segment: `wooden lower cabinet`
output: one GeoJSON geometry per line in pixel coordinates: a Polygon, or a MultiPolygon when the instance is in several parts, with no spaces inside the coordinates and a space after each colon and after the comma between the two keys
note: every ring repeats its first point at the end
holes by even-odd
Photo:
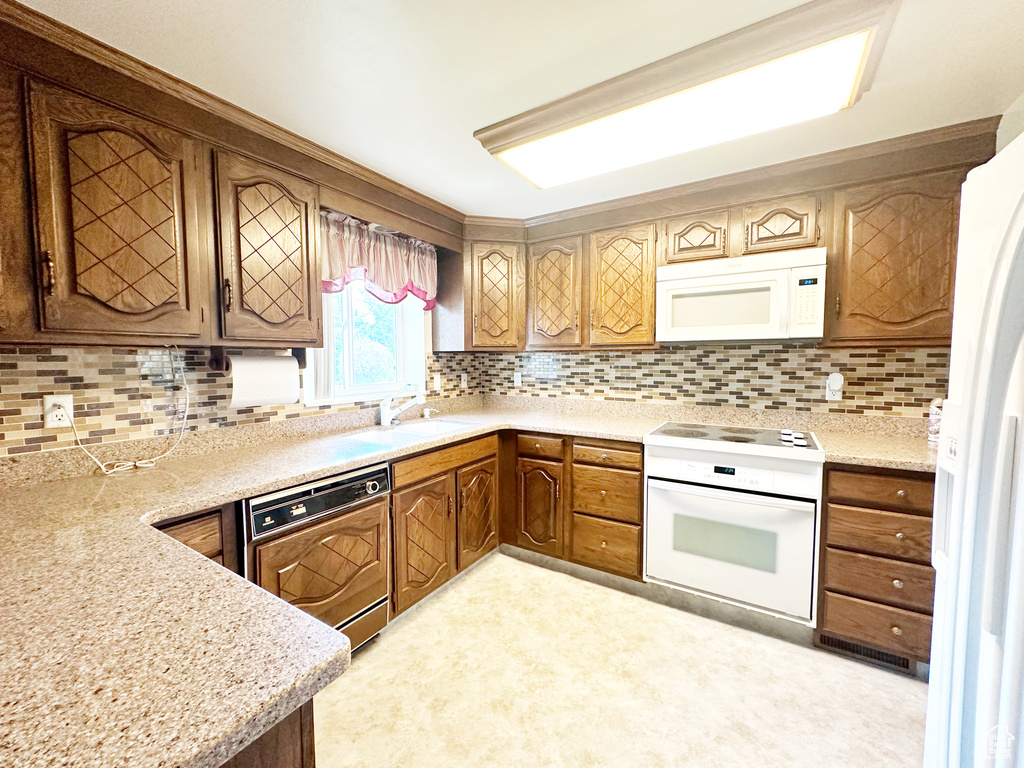
{"type": "Polygon", "coordinates": [[[569,560],[605,571],[635,578],[639,578],[640,551],[642,546],[641,527],[591,516],[574,512],[572,516],[572,534],[569,560]]]}
{"type": "Polygon", "coordinates": [[[205,511],[185,519],[174,520],[156,526],[163,532],[194,550],[237,573],[238,569],[237,530],[233,504],[228,504],[221,507],[205,511]]]}
{"type": "Polygon", "coordinates": [[[935,571],[930,567],[932,474],[879,470],[863,467],[827,467],[821,607],[817,645],[837,649],[867,659],[885,662],[910,671],[912,662],[929,661],[935,571]]]}
{"type": "Polygon", "coordinates": [[[562,505],[563,465],[561,461],[544,460],[519,457],[517,461],[516,528],[516,544],[521,547],[556,557],[561,557],[563,550],[563,516],[562,505]]]}
{"type": "Polygon", "coordinates": [[[368,606],[387,597],[389,573],[388,508],[387,501],[380,501],[361,509],[343,514],[259,545],[255,549],[255,572],[258,585],[335,628],[368,606]]]}
{"type": "Polygon", "coordinates": [[[453,471],[393,494],[395,540],[395,582],[394,596],[396,611],[401,613],[448,581],[456,573],[456,531],[454,513],[456,490],[456,476],[453,471]]]}
{"type": "Polygon", "coordinates": [[[456,474],[458,493],[457,526],[458,557],[457,566],[460,571],[471,565],[496,547],[498,543],[497,509],[498,463],[497,457],[491,457],[458,470],[456,474]]]}
{"type": "Polygon", "coordinates": [[[222,764],[221,768],[315,768],[313,717],[313,704],[312,699],[289,715],[228,761],[222,764]]]}

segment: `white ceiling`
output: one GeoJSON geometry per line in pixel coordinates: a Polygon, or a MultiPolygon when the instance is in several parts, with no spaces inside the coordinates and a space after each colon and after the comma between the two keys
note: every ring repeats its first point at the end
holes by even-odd
{"type": "Polygon", "coordinates": [[[468,214],[523,218],[1001,113],[1024,91],[1024,3],[1019,0],[903,0],[871,91],[858,104],[833,116],[552,189],[539,190],[488,154],[471,135],[476,129],[801,4],[790,0],[504,0],[159,0],[22,0],[25,4],[468,214]]]}

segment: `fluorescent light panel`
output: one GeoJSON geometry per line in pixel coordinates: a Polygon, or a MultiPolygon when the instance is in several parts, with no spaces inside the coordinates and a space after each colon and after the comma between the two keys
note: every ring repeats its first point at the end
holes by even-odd
{"type": "Polygon", "coordinates": [[[838,38],[687,89],[496,153],[497,157],[540,188],[556,186],[832,114],[852,103],[866,58],[871,33],[870,29],[838,38]]]}

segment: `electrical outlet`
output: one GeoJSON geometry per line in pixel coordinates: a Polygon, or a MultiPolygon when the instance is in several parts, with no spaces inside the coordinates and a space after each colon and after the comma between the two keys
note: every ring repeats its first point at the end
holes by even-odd
{"type": "Polygon", "coordinates": [[[825,391],[825,401],[837,401],[842,400],[843,394],[844,376],[839,373],[832,373],[826,378],[825,391]]]}
{"type": "Polygon", "coordinates": [[[441,377],[440,373],[435,373],[433,376],[433,389],[436,393],[441,391],[441,377]]]}
{"type": "Polygon", "coordinates": [[[43,395],[43,414],[44,428],[56,428],[69,427],[71,423],[70,416],[73,412],[73,395],[69,394],[62,395],[43,395]]]}
{"type": "Polygon", "coordinates": [[[468,388],[468,374],[462,373],[460,377],[460,382],[461,388],[465,389],[468,388]]]}
{"type": "Polygon", "coordinates": [[[522,386],[522,372],[516,371],[513,376],[513,383],[514,387],[518,388],[522,386]]]}

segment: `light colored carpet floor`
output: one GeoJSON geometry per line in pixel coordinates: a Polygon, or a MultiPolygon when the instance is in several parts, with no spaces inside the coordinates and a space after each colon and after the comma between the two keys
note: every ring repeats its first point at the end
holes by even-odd
{"type": "Polygon", "coordinates": [[[673,609],[495,553],[401,618],[355,656],[351,669],[314,698],[317,768],[459,768],[472,766],[661,768],[796,768],[860,768],[921,766],[927,685],[920,681],[673,609]]]}

